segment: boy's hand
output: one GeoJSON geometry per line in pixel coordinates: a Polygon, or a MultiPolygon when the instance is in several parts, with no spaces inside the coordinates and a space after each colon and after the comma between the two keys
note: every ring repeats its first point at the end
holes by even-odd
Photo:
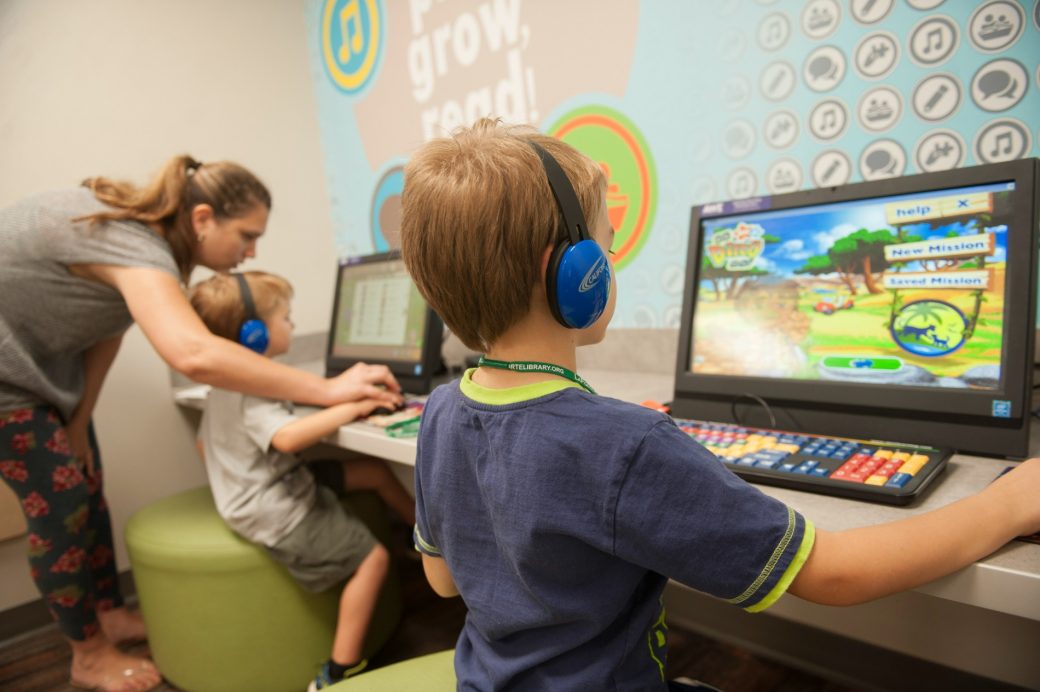
{"type": "Polygon", "coordinates": [[[334,392],[338,401],[358,401],[362,399],[373,399],[383,405],[394,407],[404,401],[400,393],[400,386],[388,368],[383,365],[371,365],[364,363],[358,363],[331,380],[334,392]]]}

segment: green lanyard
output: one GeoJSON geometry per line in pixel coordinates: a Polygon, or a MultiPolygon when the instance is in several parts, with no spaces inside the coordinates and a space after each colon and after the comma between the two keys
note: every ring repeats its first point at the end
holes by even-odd
{"type": "Polygon", "coordinates": [[[478,361],[478,366],[521,372],[542,372],[562,377],[576,383],[594,396],[596,393],[586,381],[576,373],[564,367],[551,363],[528,361],[505,361],[489,359],[482,355],[478,361]]]}

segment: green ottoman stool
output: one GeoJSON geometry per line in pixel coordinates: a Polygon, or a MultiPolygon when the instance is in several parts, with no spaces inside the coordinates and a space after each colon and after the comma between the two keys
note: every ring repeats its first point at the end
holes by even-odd
{"type": "Polygon", "coordinates": [[[443,692],[453,692],[456,688],[456,678],[454,670],[454,650],[448,650],[393,664],[366,672],[326,688],[332,692],[443,692]]]}
{"type": "MultiPolygon", "coordinates": [[[[202,487],[157,501],[135,513],[126,524],[125,536],[141,610],[148,626],[150,650],[162,674],[172,684],[186,691],[275,692],[304,689],[331,651],[341,587],[313,595],[297,585],[286,569],[268,556],[265,550],[236,536],[217,514],[209,487],[202,487]]],[[[366,656],[371,656],[390,636],[401,617],[400,583],[392,566],[371,623],[366,643],[366,656]]],[[[349,494],[350,507],[385,545],[391,532],[382,501],[372,492],[349,494]]]]}

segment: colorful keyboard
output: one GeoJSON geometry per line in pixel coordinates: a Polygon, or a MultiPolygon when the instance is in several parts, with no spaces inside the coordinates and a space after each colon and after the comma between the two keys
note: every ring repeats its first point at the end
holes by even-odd
{"type": "Polygon", "coordinates": [[[739,476],[749,481],[807,491],[891,504],[909,504],[941,473],[953,451],[909,444],[861,440],[781,431],[685,419],[674,419],[680,428],[712,452],[739,476]]]}

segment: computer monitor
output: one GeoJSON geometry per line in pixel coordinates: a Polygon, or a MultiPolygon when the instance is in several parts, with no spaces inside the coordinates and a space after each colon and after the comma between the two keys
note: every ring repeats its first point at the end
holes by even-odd
{"type": "Polygon", "coordinates": [[[329,376],[337,374],[359,362],[387,365],[406,393],[428,394],[434,377],[441,368],[442,323],[420,294],[405,267],[398,251],[384,253],[344,258],[338,264],[335,296],[326,354],[326,371],[329,376]]]}
{"type": "Polygon", "coordinates": [[[984,455],[1020,457],[1028,454],[1037,293],[1038,162],[1029,159],[774,196],[703,205],[693,208],[672,413],[677,416],[825,434],[933,445],[984,455]]]}

